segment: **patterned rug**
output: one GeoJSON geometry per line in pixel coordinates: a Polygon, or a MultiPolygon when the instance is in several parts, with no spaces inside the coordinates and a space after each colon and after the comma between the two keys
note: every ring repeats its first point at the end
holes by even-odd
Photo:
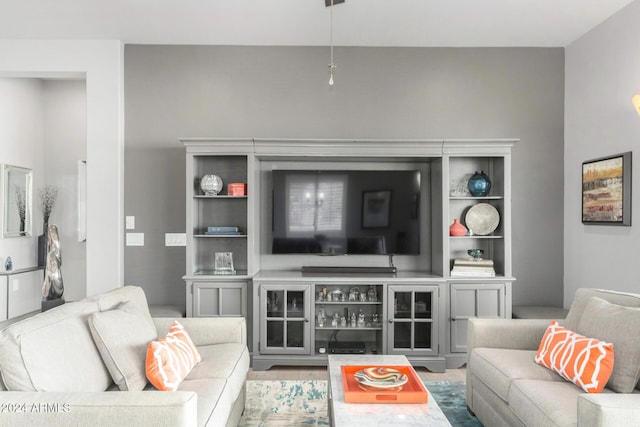
{"type": "MultiPolygon", "coordinates": [[[[328,426],[327,411],[327,382],[322,380],[284,381],[262,381],[248,380],[247,385],[247,401],[245,407],[245,411],[239,424],[240,427],[328,426]]],[[[482,427],[481,423],[467,412],[465,398],[465,383],[461,381],[426,381],[425,384],[450,422],[455,427],[482,427]]]]}

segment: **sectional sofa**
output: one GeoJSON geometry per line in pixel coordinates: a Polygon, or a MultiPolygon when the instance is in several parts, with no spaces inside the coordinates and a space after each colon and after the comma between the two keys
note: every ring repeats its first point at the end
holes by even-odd
{"type": "Polygon", "coordinates": [[[61,306],[10,325],[0,333],[0,426],[114,426],[118,425],[179,426],[236,426],[244,409],[246,376],[249,368],[249,355],[246,343],[246,322],[242,317],[216,318],[184,318],[178,319],[194,342],[202,359],[180,384],[177,391],[159,391],[146,382],[145,367],[140,361],[140,352],[146,352],[146,342],[140,343],[140,330],[152,331],[153,339],[165,336],[175,319],[151,317],[142,288],[128,286],[61,306]],[[101,325],[105,335],[113,338],[96,345],[95,330],[90,330],[89,321],[108,320],[101,325]],[[113,360],[105,360],[106,355],[114,356],[113,360]]]}
{"type": "Polygon", "coordinates": [[[558,321],[563,326],[582,335],[614,344],[614,370],[602,393],[588,394],[575,384],[564,379],[556,373],[533,361],[550,321],[537,319],[470,319],[468,331],[467,404],[485,426],[546,426],[582,426],[619,427],[640,425],[640,392],[638,386],[640,374],[640,295],[592,289],[579,289],[566,318],[558,321]]]}

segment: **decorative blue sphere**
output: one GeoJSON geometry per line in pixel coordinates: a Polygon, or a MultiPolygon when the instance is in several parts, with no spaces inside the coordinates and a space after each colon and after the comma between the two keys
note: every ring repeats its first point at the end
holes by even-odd
{"type": "Polygon", "coordinates": [[[491,188],[491,181],[487,175],[481,170],[474,173],[470,178],[468,182],[468,188],[472,196],[476,197],[480,197],[487,196],[491,188]]]}

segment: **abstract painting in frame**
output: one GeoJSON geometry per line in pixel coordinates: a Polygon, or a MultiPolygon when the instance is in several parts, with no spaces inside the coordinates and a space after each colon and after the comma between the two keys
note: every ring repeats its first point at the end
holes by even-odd
{"type": "Polygon", "coordinates": [[[626,152],[616,155],[585,161],[582,165],[582,223],[592,225],[616,225],[631,226],[631,172],[632,152],[626,152]]]}

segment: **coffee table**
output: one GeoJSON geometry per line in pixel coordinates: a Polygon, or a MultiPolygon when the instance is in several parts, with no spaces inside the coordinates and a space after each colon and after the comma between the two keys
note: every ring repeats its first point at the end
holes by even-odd
{"type": "Polygon", "coordinates": [[[428,403],[422,404],[402,404],[380,403],[375,404],[359,403],[345,403],[344,398],[344,392],[342,380],[341,365],[361,365],[382,366],[387,365],[398,366],[411,365],[404,355],[328,355],[328,414],[331,425],[335,427],[361,426],[410,427],[439,426],[450,427],[451,425],[433,397],[429,394],[428,403]]]}

